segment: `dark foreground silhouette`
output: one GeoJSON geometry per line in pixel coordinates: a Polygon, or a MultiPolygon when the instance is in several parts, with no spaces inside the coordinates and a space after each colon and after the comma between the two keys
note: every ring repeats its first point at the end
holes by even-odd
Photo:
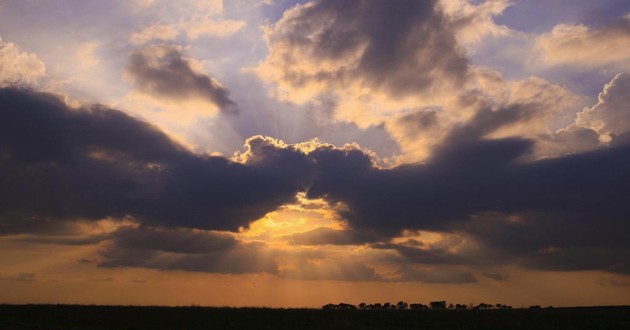
{"type": "Polygon", "coordinates": [[[344,310],[245,308],[104,306],[66,305],[0,305],[0,328],[9,330],[18,329],[447,329],[630,329],[630,306],[616,307],[588,307],[540,309],[444,310],[344,310]]]}

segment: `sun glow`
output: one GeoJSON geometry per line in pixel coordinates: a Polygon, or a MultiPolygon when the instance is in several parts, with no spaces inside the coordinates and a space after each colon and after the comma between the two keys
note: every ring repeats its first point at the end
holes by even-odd
{"type": "Polygon", "coordinates": [[[274,246],[287,246],[287,236],[294,234],[307,232],[320,228],[328,228],[336,230],[340,230],[344,229],[345,225],[342,220],[336,213],[334,209],[325,201],[321,199],[307,199],[304,192],[296,194],[296,202],[292,204],[288,204],[281,206],[278,210],[270,212],[262,218],[251,223],[248,229],[241,228],[237,236],[246,241],[261,241],[274,246]]]}

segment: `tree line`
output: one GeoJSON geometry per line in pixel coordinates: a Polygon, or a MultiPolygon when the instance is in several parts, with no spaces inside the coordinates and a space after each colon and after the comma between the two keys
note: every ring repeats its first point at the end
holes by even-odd
{"type": "MultiPolygon", "coordinates": [[[[323,309],[330,310],[448,310],[465,310],[469,309],[476,310],[503,309],[512,309],[512,306],[498,303],[496,304],[481,303],[477,305],[455,304],[449,303],[448,305],[446,301],[432,301],[427,305],[419,303],[413,303],[409,304],[403,301],[400,301],[395,304],[389,302],[368,304],[363,302],[356,306],[352,304],[344,303],[334,304],[330,303],[322,306],[323,309]]],[[[540,309],[540,305],[529,306],[530,309],[540,309]]]]}

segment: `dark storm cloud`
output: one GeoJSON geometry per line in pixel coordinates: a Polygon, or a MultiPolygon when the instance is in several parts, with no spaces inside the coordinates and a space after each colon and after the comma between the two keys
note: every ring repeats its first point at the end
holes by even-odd
{"type": "Polygon", "coordinates": [[[187,254],[206,253],[216,251],[223,251],[231,249],[237,245],[237,241],[230,235],[217,233],[193,231],[188,229],[168,230],[161,230],[142,228],[121,228],[112,235],[113,240],[118,247],[141,249],[157,250],[167,252],[183,253],[187,254]]]}
{"type": "Polygon", "coordinates": [[[548,248],[540,250],[526,257],[520,264],[529,268],[547,270],[573,270],[577,271],[586,270],[599,269],[617,273],[630,274],[630,255],[627,248],[623,249],[618,249],[605,247],[587,246],[562,246],[558,247],[552,246],[548,248]]]}
{"type": "Polygon", "coordinates": [[[446,81],[457,84],[463,83],[468,70],[468,62],[456,42],[453,29],[435,1],[424,1],[406,0],[393,2],[384,0],[370,1],[353,0],[349,1],[317,0],[287,11],[282,19],[268,31],[268,41],[271,53],[264,63],[279,71],[273,78],[299,88],[311,82],[325,82],[335,86],[351,81],[360,83],[367,87],[385,91],[393,96],[414,94],[446,81]],[[310,67],[305,71],[302,66],[310,67]]]}
{"type": "Polygon", "coordinates": [[[261,243],[245,243],[238,241],[229,235],[220,233],[195,231],[184,229],[162,229],[142,227],[138,228],[121,228],[114,233],[112,241],[99,254],[105,259],[97,265],[101,267],[136,267],[166,270],[180,270],[202,272],[232,274],[256,273],[263,272],[273,274],[277,273],[277,267],[273,258],[275,254],[265,251],[265,245],[261,243]]]}
{"type": "MultiPolygon", "coordinates": [[[[592,152],[535,161],[523,161],[533,142],[518,138],[486,139],[494,130],[519,121],[531,112],[527,105],[515,105],[504,110],[480,110],[468,124],[452,130],[428,162],[383,169],[375,167],[369,155],[358,148],[321,145],[307,152],[272,139],[258,136],[248,139],[239,164],[223,158],[196,155],[176,144],[156,128],[116,110],[95,106],[71,109],[53,95],[0,88],[0,229],[2,234],[50,231],[57,236],[69,236],[73,231],[67,220],[134,217],[140,224],[140,229],[115,232],[103,266],[128,266],[225,272],[276,271],[274,262],[264,257],[259,246],[244,244],[222,234],[193,232],[184,228],[233,231],[294,200],[296,192],[307,191],[307,197],[326,199],[346,221],[349,228],[342,232],[321,229],[288,237],[295,244],[363,244],[372,241],[372,247],[394,250],[405,263],[449,266],[511,263],[537,269],[564,270],[594,269],[627,274],[630,269],[628,203],[630,192],[630,146],[622,144],[592,152]],[[460,240],[432,244],[388,243],[390,237],[400,236],[403,230],[428,230],[464,235],[460,240]],[[476,252],[464,243],[471,240],[480,247],[476,252]],[[451,249],[458,243],[467,248],[451,249]],[[226,260],[240,260],[232,265],[226,260]]],[[[422,279],[421,275],[399,274],[403,277],[422,279]]]]}
{"type": "Polygon", "coordinates": [[[494,280],[499,281],[506,281],[508,278],[508,276],[499,273],[495,273],[484,272],[482,275],[494,280]]]}
{"type": "Polygon", "coordinates": [[[131,54],[126,68],[126,72],[136,85],[140,91],[158,98],[165,98],[175,100],[185,100],[192,97],[204,99],[215,104],[224,112],[237,112],[238,108],[235,102],[230,99],[228,90],[215,79],[193,69],[189,60],[184,57],[179,47],[163,45],[164,46],[150,46],[135,51],[131,54]]]}
{"type": "Polygon", "coordinates": [[[372,248],[381,249],[389,249],[394,250],[401,256],[403,260],[410,263],[439,265],[458,264],[467,264],[471,262],[474,262],[454,253],[450,252],[446,249],[416,248],[418,247],[407,246],[402,244],[382,243],[379,243],[371,245],[372,248]]]}
{"type": "Polygon", "coordinates": [[[449,232],[458,231],[472,235],[485,250],[498,251],[485,258],[434,250],[425,250],[394,244],[379,247],[393,249],[408,261],[433,264],[474,264],[482,261],[499,263],[516,262],[530,268],[559,270],[596,269],[627,273],[629,244],[625,234],[630,230],[629,211],[625,198],[630,195],[630,146],[622,146],[558,158],[527,162],[520,159],[531,150],[532,142],[523,139],[509,138],[489,140],[484,137],[496,129],[520,120],[528,111],[526,106],[516,106],[505,111],[481,110],[468,125],[454,129],[427,164],[407,165],[385,170],[371,167],[368,156],[357,150],[351,151],[320,149],[309,154],[317,160],[317,179],[309,189],[306,196],[324,198],[332,203],[343,202],[348,208],[340,212],[354,230],[376,230],[384,235],[397,236],[405,229],[419,229],[449,232]],[[550,248],[551,253],[540,252],[550,248]]]}
{"type": "Polygon", "coordinates": [[[21,240],[25,242],[44,244],[74,245],[78,246],[83,245],[94,245],[111,238],[109,234],[86,235],[82,236],[79,235],[75,236],[52,236],[47,232],[42,236],[36,236],[26,237],[21,240]]]}
{"type": "Polygon", "coordinates": [[[308,191],[308,197],[324,197],[333,202],[344,202],[350,209],[344,213],[354,228],[377,228],[383,232],[397,234],[403,229],[421,229],[448,230],[453,222],[465,220],[476,213],[491,211],[513,212],[538,211],[573,215],[583,219],[597,219],[607,214],[618,219],[626,214],[623,199],[630,189],[628,184],[630,159],[628,147],[612,148],[596,152],[526,163],[517,160],[530,150],[532,143],[528,140],[513,138],[487,140],[482,138],[492,126],[500,126],[520,116],[518,110],[508,114],[482,111],[471,124],[454,130],[427,164],[402,166],[384,171],[371,166],[368,156],[357,150],[350,152],[321,149],[310,154],[318,163],[318,178],[308,191]]]}
{"type": "Polygon", "coordinates": [[[224,158],[195,155],[175,143],[155,127],[137,120],[122,112],[95,105],[72,110],[52,95],[11,89],[0,89],[0,228],[2,234],[35,231],[42,226],[54,231],[61,220],[82,219],[122,218],[129,215],[144,223],[175,227],[188,227],[223,230],[236,230],[281,205],[293,200],[296,192],[302,190],[310,167],[310,161],[301,153],[280,151],[272,158],[266,159],[262,155],[256,164],[247,165],[231,162],[224,158]]]}
{"type": "Polygon", "coordinates": [[[190,254],[182,253],[171,253],[147,249],[132,249],[115,246],[111,248],[101,251],[101,256],[106,259],[98,266],[107,268],[120,267],[135,267],[165,270],[178,270],[213,273],[232,274],[258,273],[263,272],[277,274],[277,267],[273,259],[261,252],[258,244],[241,244],[229,250],[190,254]]]}

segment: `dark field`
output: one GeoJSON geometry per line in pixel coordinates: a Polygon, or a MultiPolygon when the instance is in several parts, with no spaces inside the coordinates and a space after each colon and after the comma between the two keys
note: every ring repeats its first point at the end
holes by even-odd
{"type": "Polygon", "coordinates": [[[0,329],[195,329],[500,329],[504,330],[515,329],[630,329],[630,306],[622,307],[589,307],[530,310],[525,309],[503,310],[367,310],[269,309],[259,308],[159,307],[89,306],[69,305],[0,305],[0,329]]]}

